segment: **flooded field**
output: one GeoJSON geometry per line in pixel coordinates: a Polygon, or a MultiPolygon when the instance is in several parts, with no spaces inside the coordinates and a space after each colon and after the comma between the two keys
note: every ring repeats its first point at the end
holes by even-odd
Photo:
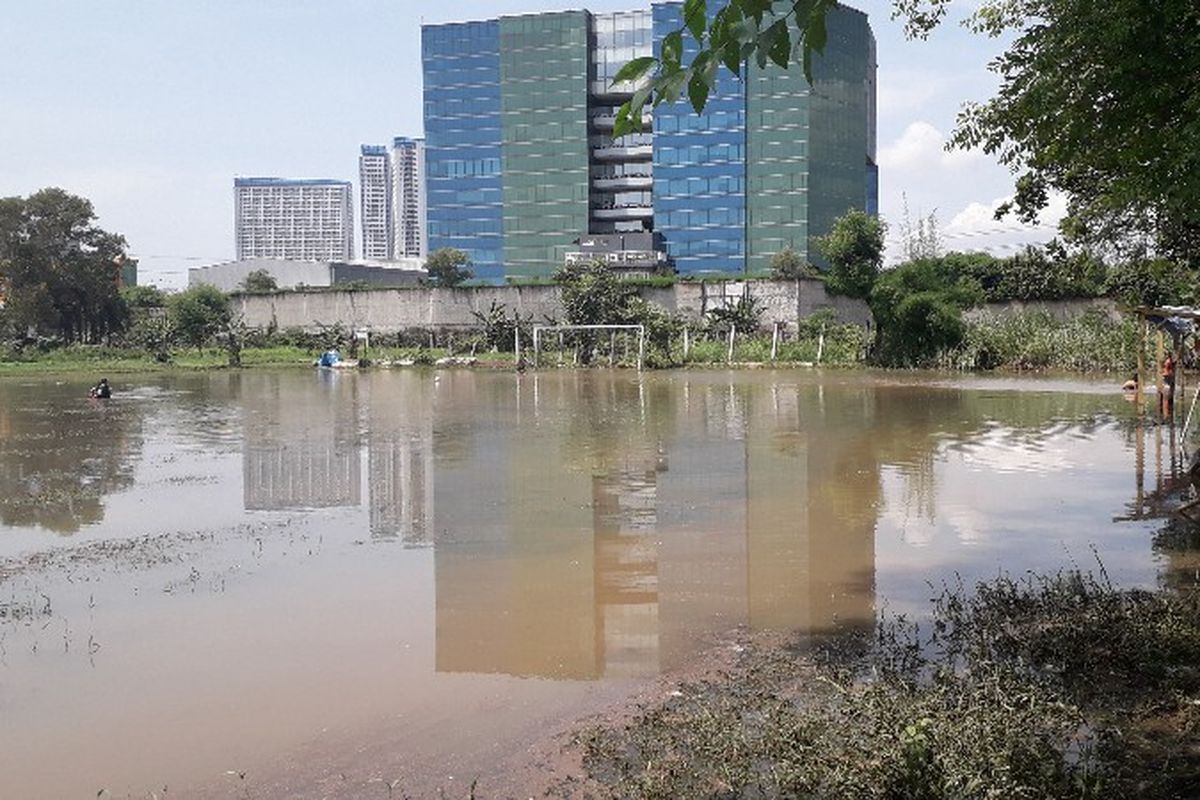
{"type": "Polygon", "coordinates": [[[389,796],[446,790],[456,797],[520,760],[531,742],[630,695],[658,675],[681,668],[732,629],[824,631],[871,624],[880,611],[920,614],[941,583],[1101,563],[1115,584],[1154,586],[1196,563],[1186,554],[1154,552],[1154,500],[1175,482],[1182,451],[1167,427],[1135,425],[1132,406],[1109,383],[789,371],[621,373],[376,372],[251,371],[124,378],[110,402],[86,400],[89,380],[0,380],[0,798],[389,796]]]}

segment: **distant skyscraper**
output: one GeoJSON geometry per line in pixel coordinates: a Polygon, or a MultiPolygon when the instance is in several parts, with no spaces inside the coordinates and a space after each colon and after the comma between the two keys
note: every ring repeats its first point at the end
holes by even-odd
{"type": "Polygon", "coordinates": [[[381,260],[391,260],[393,256],[394,221],[393,213],[391,161],[385,145],[362,145],[359,159],[362,242],[362,251],[364,259],[381,260]]]}
{"type": "Polygon", "coordinates": [[[237,259],[274,258],[308,261],[346,261],[354,258],[354,228],[351,184],[347,181],[311,179],[255,178],[236,178],[234,182],[235,198],[235,242],[237,259]]]}
{"type": "Polygon", "coordinates": [[[427,254],[425,185],[425,140],[396,137],[393,143],[393,215],[395,222],[395,235],[394,252],[396,257],[415,257],[424,258],[427,254]]]}

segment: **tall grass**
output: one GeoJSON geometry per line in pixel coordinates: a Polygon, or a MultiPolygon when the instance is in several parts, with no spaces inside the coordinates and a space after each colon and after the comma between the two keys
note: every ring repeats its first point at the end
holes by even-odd
{"type": "Polygon", "coordinates": [[[968,323],[962,345],[944,356],[942,366],[967,370],[1001,368],[1021,370],[1057,369],[1086,372],[1130,371],[1136,363],[1137,342],[1136,325],[1132,318],[1113,321],[1099,313],[1089,313],[1064,321],[1057,321],[1044,312],[1028,312],[1004,317],[988,317],[968,323]]]}

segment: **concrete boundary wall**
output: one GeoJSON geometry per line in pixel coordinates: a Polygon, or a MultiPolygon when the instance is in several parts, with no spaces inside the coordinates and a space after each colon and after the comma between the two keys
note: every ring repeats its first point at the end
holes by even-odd
{"type": "MultiPolygon", "coordinates": [[[[456,288],[423,287],[350,291],[284,292],[266,295],[235,295],[234,307],[251,327],[300,328],[313,331],[320,326],[336,324],[386,333],[415,328],[449,330],[475,327],[479,323],[473,312],[486,313],[493,302],[540,322],[548,318],[561,319],[563,311],[559,287],[550,285],[456,288]]],[[[638,287],[643,299],[698,321],[710,310],[750,296],[762,311],[762,323],[768,329],[777,321],[793,333],[800,319],[827,308],[842,322],[868,327],[874,323],[867,305],[863,301],[827,294],[824,282],[813,280],[793,281],[754,281],[680,282],[668,287],[638,287]]]]}

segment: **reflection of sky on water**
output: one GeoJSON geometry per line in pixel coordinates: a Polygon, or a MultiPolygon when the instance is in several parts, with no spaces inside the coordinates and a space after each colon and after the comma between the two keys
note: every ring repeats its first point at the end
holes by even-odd
{"type": "Polygon", "coordinates": [[[1043,429],[1015,429],[995,423],[969,439],[938,448],[930,475],[924,478],[928,494],[922,497],[921,480],[889,466],[883,468],[884,500],[877,531],[877,570],[880,594],[889,598],[892,606],[915,611],[923,606],[929,592],[913,582],[914,573],[937,585],[961,578],[968,583],[994,576],[1002,569],[1018,575],[1028,571],[1053,571],[1074,566],[1095,571],[1101,562],[1113,579],[1123,584],[1154,586],[1159,568],[1150,554],[1150,537],[1161,521],[1113,522],[1124,513],[1134,490],[1133,450],[1127,431],[1114,418],[1099,424],[1090,423],[1086,433],[1072,420],[1052,420],[1043,429]]]}

